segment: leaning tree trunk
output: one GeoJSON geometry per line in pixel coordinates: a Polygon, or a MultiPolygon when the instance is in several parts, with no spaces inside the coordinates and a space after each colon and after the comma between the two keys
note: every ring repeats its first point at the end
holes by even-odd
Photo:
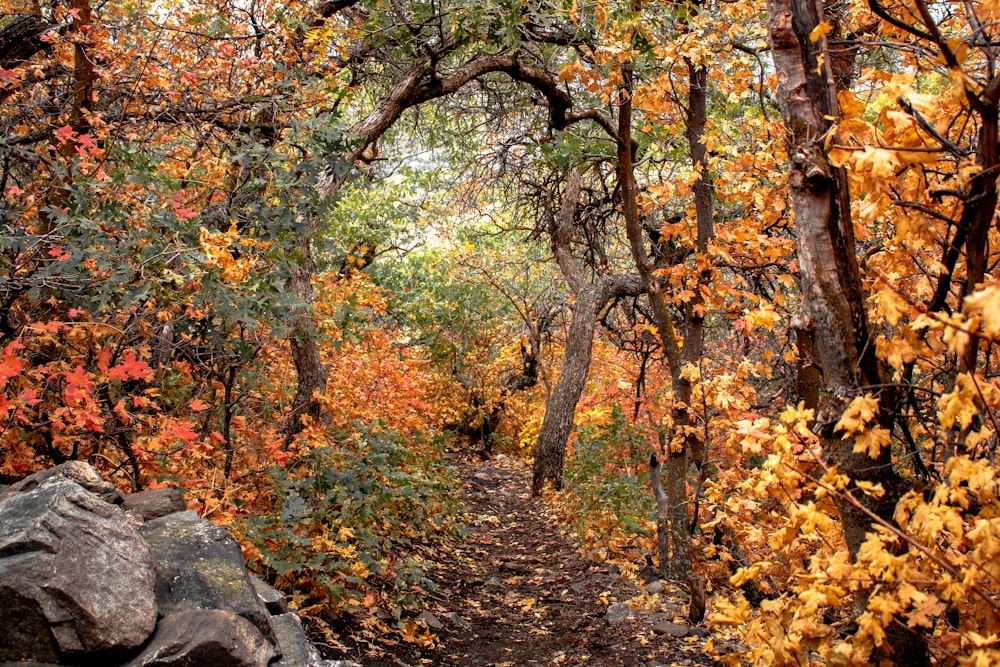
{"type": "MultiPolygon", "coordinates": [[[[837,114],[836,88],[824,37],[810,38],[823,19],[823,5],[816,0],[768,0],[769,34],[778,82],[777,98],[789,133],[789,179],[797,234],[803,316],[800,329],[822,333],[813,337],[821,377],[817,421],[825,459],[853,482],[863,481],[881,484],[886,492],[880,501],[862,493],[853,494],[866,506],[861,510],[841,497],[836,501],[850,555],[854,559],[873,525],[872,514],[891,523],[894,509],[904,487],[892,464],[890,448],[883,448],[876,459],[853,451],[853,441],[837,436],[835,425],[848,405],[869,386],[884,386],[883,374],[871,343],[863,289],[857,262],[846,173],[832,166],[823,151],[823,140],[837,114]]],[[[896,665],[930,665],[925,639],[901,623],[892,622],[884,629],[896,665]]],[[[891,397],[883,395],[882,406],[892,406],[891,397]]]]}
{"type": "Polygon", "coordinates": [[[551,396],[546,406],[545,416],[535,448],[532,484],[532,495],[539,495],[546,483],[556,490],[561,489],[566,446],[572,430],[575,410],[585,386],[592,358],[593,340],[597,324],[597,314],[605,300],[599,287],[588,287],[576,294],[576,301],[572,306],[571,323],[565,349],[563,366],[551,396]]]}
{"type": "MultiPolygon", "coordinates": [[[[685,365],[698,363],[703,349],[703,314],[701,288],[711,280],[711,271],[705,268],[698,273],[696,296],[684,306],[683,343],[679,340],[671,320],[664,288],[654,273],[654,266],[647,260],[646,241],[640,221],[631,134],[632,106],[632,73],[628,66],[622,66],[622,86],[620,90],[616,171],[621,191],[623,212],[631,253],[653,313],[654,321],[671,375],[671,386],[674,394],[673,435],[663,437],[665,488],[670,534],[670,560],[661,557],[661,568],[668,577],[682,581],[691,580],[694,592],[692,529],[692,517],[687,486],[692,460],[700,468],[704,459],[704,446],[695,430],[694,414],[691,409],[693,384],[682,372],[685,365]]],[[[689,62],[690,93],[688,103],[687,134],[693,166],[702,170],[694,189],[697,220],[696,250],[703,256],[714,232],[711,196],[712,185],[706,161],[707,153],[702,142],[706,118],[707,75],[705,69],[689,62]]]]}

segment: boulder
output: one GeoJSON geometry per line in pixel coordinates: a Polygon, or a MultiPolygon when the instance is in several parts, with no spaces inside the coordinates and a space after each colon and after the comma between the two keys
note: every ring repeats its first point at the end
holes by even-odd
{"type": "Polygon", "coordinates": [[[39,486],[44,480],[56,477],[64,478],[74,482],[107,503],[120,504],[123,495],[112,483],[105,481],[87,462],[74,460],[63,463],[52,468],[37,472],[0,491],[0,501],[15,494],[33,490],[39,486]]]}
{"type": "Polygon", "coordinates": [[[230,611],[217,610],[190,610],[173,613],[163,617],[158,624],[154,636],[139,656],[127,663],[127,667],[266,667],[274,654],[273,649],[253,624],[230,611]]]}
{"type": "Polygon", "coordinates": [[[419,614],[418,619],[428,626],[427,627],[433,630],[440,630],[443,628],[443,624],[439,618],[430,612],[425,610],[419,614]]]}
{"type": "Polygon", "coordinates": [[[123,499],[122,506],[124,510],[131,512],[141,517],[145,522],[166,515],[187,510],[184,498],[184,490],[173,488],[160,488],[147,490],[127,495],[123,499]]]}
{"type": "Polygon", "coordinates": [[[250,580],[259,599],[264,605],[268,612],[273,616],[283,614],[289,611],[284,595],[257,577],[251,574],[250,580]]]}
{"type": "Polygon", "coordinates": [[[314,667],[320,662],[321,657],[317,649],[306,639],[302,625],[302,621],[296,613],[290,612],[272,616],[271,623],[276,636],[281,657],[282,658],[271,667],[314,667]]]}
{"type": "Polygon", "coordinates": [[[269,614],[259,599],[246,569],[241,551],[236,542],[225,529],[203,520],[194,511],[183,511],[158,518],[141,525],[138,532],[146,541],[152,554],[156,570],[156,599],[162,616],[184,611],[201,610],[226,610],[245,618],[270,642],[275,643],[275,637],[269,622],[269,614]]]}
{"type": "Polygon", "coordinates": [[[8,489],[0,501],[0,660],[29,660],[56,663],[76,655],[132,649],[141,645],[152,633],[157,614],[154,592],[155,575],[150,551],[120,508],[103,501],[69,477],[82,477],[91,488],[107,490],[89,477],[94,469],[65,464],[45,475],[29,478],[8,489]]]}

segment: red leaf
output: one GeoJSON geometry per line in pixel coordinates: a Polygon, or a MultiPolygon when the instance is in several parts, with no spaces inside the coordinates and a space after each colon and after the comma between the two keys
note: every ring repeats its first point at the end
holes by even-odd
{"type": "Polygon", "coordinates": [[[193,430],[192,424],[188,421],[173,421],[164,427],[164,436],[168,438],[172,438],[180,440],[186,444],[190,444],[198,439],[198,433],[193,430]]]}
{"type": "Polygon", "coordinates": [[[63,374],[66,382],[65,394],[67,402],[74,403],[85,399],[91,394],[93,386],[92,380],[90,374],[86,372],[81,365],[76,365],[73,370],[63,374]]]}
{"type": "Polygon", "coordinates": [[[4,349],[3,357],[0,361],[0,387],[5,386],[8,380],[21,372],[23,368],[23,362],[17,354],[19,350],[23,349],[23,345],[16,341],[11,341],[4,349]]]}
{"type": "Polygon", "coordinates": [[[126,380],[130,379],[147,380],[152,378],[153,372],[145,361],[138,358],[133,350],[125,350],[122,362],[112,368],[108,372],[108,378],[112,380],[126,380]]]}
{"type": "Polygon", "coordinates": [[[77,134],[70,125],[65,125],[55,130],[53,134],[61,143],[63,143],[74,140],[77,134]]]}

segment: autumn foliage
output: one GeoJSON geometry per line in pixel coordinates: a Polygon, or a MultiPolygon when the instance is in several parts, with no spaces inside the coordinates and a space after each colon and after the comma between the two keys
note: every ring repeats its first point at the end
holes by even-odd
{"type": "Polygon", "coordinates": [[[656,551],[656,512],[649,489],[648,454],[686,457],[670,477],[693,548],[694,569],[709,583],[709,622],[747,647],[724,660],[769,665],[900,663],[914,646],[913,664],[993,664],[1000,658],[1000,519],[996,473],[1000,296],[996,267],[1000,107],[995,2],[848,2],[820,6],[771,2],[415,2],[317,2],[41,3],[0,0],[0,471],[6,481],[68,459],[86,459],[125,489],[182,485],[192,508],[237,530],[252,564],[325,623],[350,615],[416,643],[435,641],[409,617],[422,603],[435,544],[458,528],[459,508],[446,453],[532,455],[572,344],[573,319],[602,284],[618,290],[596,306],[585,387],[572,412],[563,493],[550,495],[590,556],[617,559],[631,575],[656,551]],[[823,76],[821,131],[805,127],[793,106],[809,96],[784,95],[791,52],[801,54],[804,76],[823,76]],[[820,290],[809,268],[835,256],[839,287],[820,290]],[[803,201],[833,192],[832,214],[813,228],[803,201]],[[836,366],[828,344],[853,334],[848,361],[836,366]],[[849,314],[816,321],[838,298],[849,314]],[[836,241],[815,251],[818,228],[836,241]],[[298,394],[310,372],[316,390],[298,394]]]}

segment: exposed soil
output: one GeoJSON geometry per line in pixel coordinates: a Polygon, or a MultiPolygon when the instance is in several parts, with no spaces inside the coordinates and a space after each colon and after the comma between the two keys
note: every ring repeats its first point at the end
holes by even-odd
{"type": "MultiPolygon", "coordinates": [[[[716,665],[721,664],[701,651],[710,636],[703,627],[687,628],[685,592],[669,587],[659,595],[645,595],[636,582],[620,577],[617,566],[585,561],[544,500],[530,498],[530,471],[523,463],[507,458],[479,464],[456,461],[463,482],[462,497],[471,519],[468,534],[444,549],[429,576],[440,586],[432,598],[436,602],[417,622],[431,629],[438,639],[433,647],[402,642],[396,637],[370,643],[350,641],[351,629],[347,627],[339,639],[344,650],[330,652],[329,658],[354,660],[365,667],[434,665],[467,666],[571,665],[593,667],[650,667],[656,665],[716,665]],[[690,630],[690,636],[676,637],[667,633],[681,634],[690,630]]],[[[724,642],[716,641],[716,649],[724,649],[724,642]]]]}

